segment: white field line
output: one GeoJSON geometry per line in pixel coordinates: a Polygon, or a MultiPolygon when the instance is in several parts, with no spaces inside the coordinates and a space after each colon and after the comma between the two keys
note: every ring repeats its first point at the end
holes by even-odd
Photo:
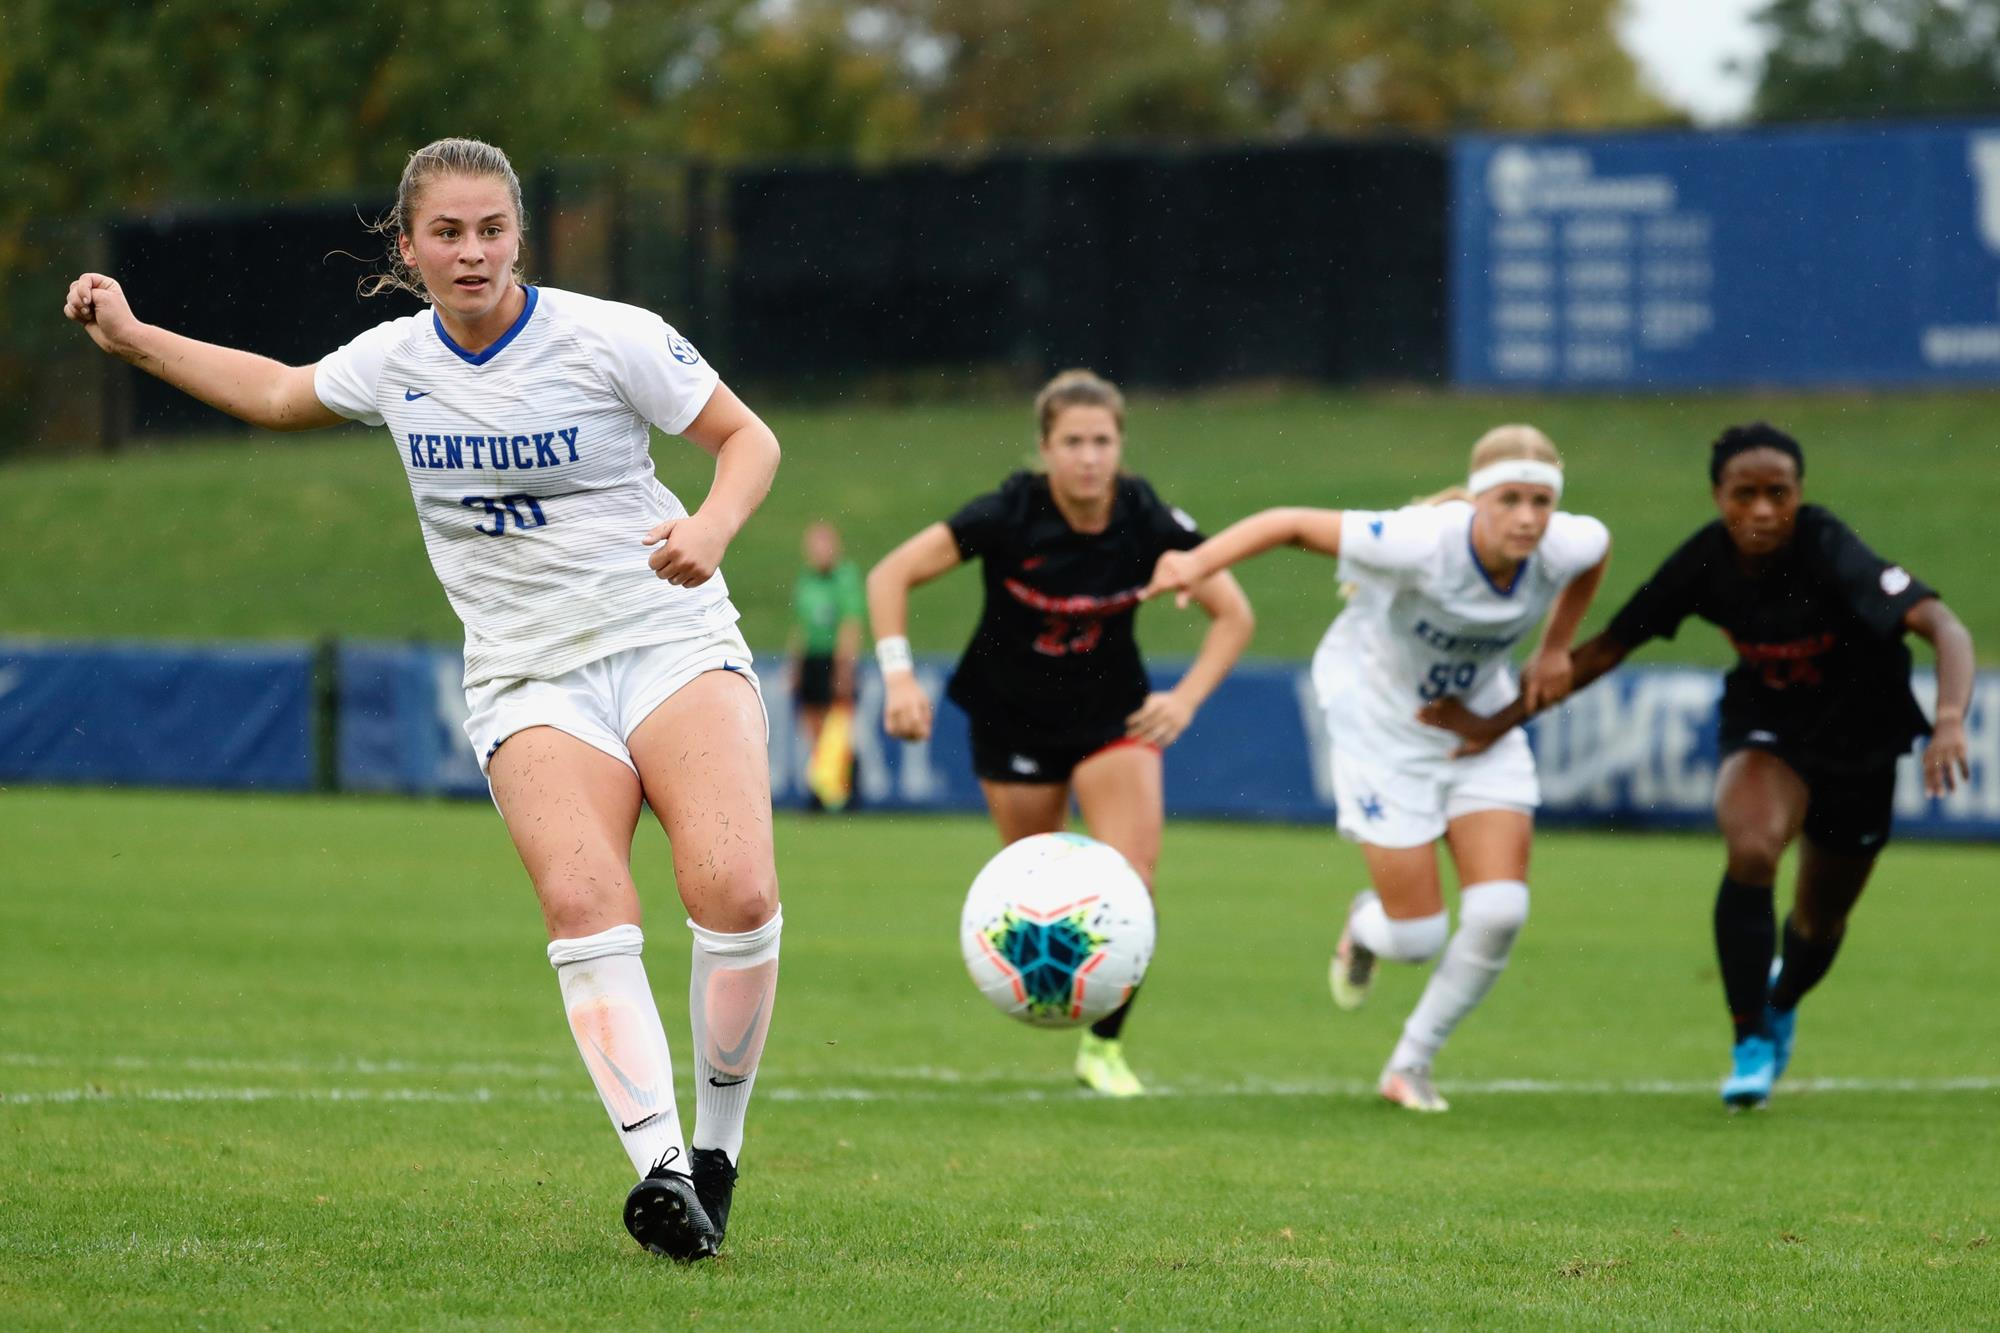
{"type": "MultiPolygon", "coordinates": [[[[91,1087],[0,1093],[0,1107],[132,1102],[197,1103],[309,1102],[313,1103],[478,1105],[483,1104],[588,1102],[594,1095],[581,1086],[571,1089],[472,1089],[329,1087],[310,1088],[216,1087],[111,1089],[91,1087]]],[[[1001,1088],[935,1087],[878,1088],[780,1085],[760,1091],[759,1099],[783,1103],[898,1102],[1025,1102],[1090,1100],[1093,1095],[1066,1085],[1001,1088]]],[[[1489,1080],[1442,1083],[1441,1088],[1457,1096],[1714,1096],[1716,1085],[1710,1081],[1630,1081],[1489,1080]]],[[[1263,1081],[1154,1087],[1149,1096],[1168,1099],[1279,1098],[1363,1099],[1375,1096],[1373,1084],[1356,1080],[1323,1080],[1284,1083],[1263,1081]]],[[[1920,1094],[2000,1092],[2000,1075],[1939,1079],[1808,1078],[1782,1085],[1786,1094],[1920,1094]]]]}
{"type": "Polygon", "coordinates": [[[472,1077],[537,1079],[568,1076],[575,1072],[576,1064],[541,1064],[501,1061],[432,1063],[394,1059],[378,1060],[355,1058],[330,1061],[262,1060],[220,1057],[181,1057],[167,1058],[126,1055],[79,1057],[0,1051],[0,1067],[46,1068],[124,1073],[162,1071],[241,1074],[398,1075],[425,1077],[472,1077]]]}

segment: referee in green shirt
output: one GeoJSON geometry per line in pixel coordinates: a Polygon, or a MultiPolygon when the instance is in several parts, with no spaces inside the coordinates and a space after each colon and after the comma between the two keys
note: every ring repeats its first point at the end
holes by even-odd
{"type": "Polygon", "coordinates": [[[808,754],[816,749],[828,712],[836,705],[853,704],[854,674],[866,608],[862,577],[856,565],[843,559],[840,535],[830,523],[819,520],[805,530],[802,546],[805,565],[796,583],[792,599],[793,619],[787,642],[791,686],[808,754]]]}

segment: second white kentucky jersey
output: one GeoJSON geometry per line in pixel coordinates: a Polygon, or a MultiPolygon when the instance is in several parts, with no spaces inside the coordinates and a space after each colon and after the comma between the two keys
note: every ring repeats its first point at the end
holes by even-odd
{"type": "Polygon", "coordinates": [[[1561,588],[1604,558],[1610,539],[1604,525],[1592,517],[1554,513],[1541,543],[1504,588],[1478,562],[1471,544],[1472,505],[1461,500],[1389,511],[1344,511],[1338,576],[1354,588],[1350,601],[1324,636],[1313,660],[1313,684],[1335,734],[1335,743],[1390,758],[1399,753],[1447,753],[1457,745],[1455,736],[1414,721],[1421,706],[1446,695],[1459,697],[1474,712],[1491,713],[1511,701],[1517,691],[1508,664],[1517,646],[1540,624],[1561,588]]]}
{"type": "Polygon", "coordinates": [[[458,347],[432,311],[384,322],[319,362],[314,387],[329,410],[370,425],[386,425],[412,491],[430,560],[465,630],[465,684],[517,677],[551,677],[626,648],[693,637],[736,617],[720,572],[698,588],[678,588],[656,578],[641,538],[656,524],[688,513],[681,501],[655,477],[648,424],[677,435],[696,418],[719,382],[716,372],[674,328],[644,309],[547,288],[526,287],[524,311],[500,339],[476,354],[458,347]]]}

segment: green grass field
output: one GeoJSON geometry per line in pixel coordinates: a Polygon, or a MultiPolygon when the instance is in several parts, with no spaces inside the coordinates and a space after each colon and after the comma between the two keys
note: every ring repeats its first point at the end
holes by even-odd
{"type": "MultiPolygon", "coordinates": [[[[1763,416],[1789,426],[1808,448],[1807,495],[1835,507],[1874,545],[1938,586],[1972,629],[1984,662],[2000,663],[2000,535],[1989,515],[2000,465],[1993,394],[1499,398],[1408,392],[1286,393],[1137,398],[1128,423],[1128,461],[1211,529],[1273,503],[1388,508],[1461,479],[1470,442],[1490,424],[1523,418],[1543,425],[1567,453],[1572,479],[1565,503],[1606,519],[1616,540],[1613,568],[1588,629],[1599,624],[1676,543],[1712,514],[1705,472],[1706,444],[1723,424],[1763,416]]],[[[0,632],[83,637],[266,638],[335,635],[455,642],[461,633],[426,562],[406,486],[387,433],[354,429],[309,436],[235,438],[67,460],[0,465],[14,559],[0,563],[0,632]]],[[[1031,456],[1033,430],[1025,396],[1021,402],[801,408],[762,404],[787,447],[777,489],[732,549],[725,565],[753,647],[776,652],[782,644],[801,528],[816,516],[837,520],[864,566],[921,525],[943,517],[1031,456]]],[[[1336,607],[1329,564],[1282,553],[1249,565],[1242,576],[1259,610],[1258,656],[1306,657],[1336,607]]],[[[962,575],[917,595],[912,633],[919,648],[942,652],[960,647],[976,612],[977,581],[962,575]]],[[[693,505],[706,490],[712,465],[690,445],[663,439],[654,447],[661,477],[693,505]]],[[[1147,647],[1166,655],[1192,651],[1199,619],[1152,612],[1140,618],[1147,647]]],[[[1655,660],[1726,661],[1721,637],[1702,627],[1649,651],[1655,660]]]]}
{"type": "MultiPolygon", "coordinates": [[[[1127,1045],[1160,1095],[1125,1105],[1083,1099],[1065,1079],[1071,1039],[1014,1025],[984,1007],[961,972],[953,939],[960,888],[992,848],[989,828],[969,819],[781,819],[788,924],[783,983],[725,1257],[688,1271],[640,1253],[618,1221],[629,1172],[564,1028],[530,893],[492,810],[476,805],[12,790],[1,794],[0,1321],[8,1327],[1187,1327],[1963,1328],[2000,1326],[2000,1050],[1991,1013],[1992,940],[2000,930],[1990,851],[1905,844],[1889,851],[1836,972],[1805,1006],[1793,1079],[1765,1114],[1725,1116],[1712,1093],[1727,1047],[1706,922],[1720,852],[1712,839],[1546,835],[1537,851],[1535,913],[1510,973],[1439,1066],[1452,1113],[1421,1119],[1374,1102],[1367,1089],[1422,978],[1394,969],[1361,1014],[1337,1015],[1323,991],[1326,955],[1361,862],[1323,829],[1172,827],[1162,869],[1163,941],[1127,1045]]],[[[636,862],[652,908],[651,974],[681,1052],[687,951],[657,829],[642,830],[636,862]]]]}

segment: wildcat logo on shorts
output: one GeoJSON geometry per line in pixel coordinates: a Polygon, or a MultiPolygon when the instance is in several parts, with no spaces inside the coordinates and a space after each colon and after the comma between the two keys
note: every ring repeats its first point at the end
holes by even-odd
{"type": "Polygon", "coordinates": [[[669,352],[676,361],[692,367],[700,361],[700,355],[687,340],[676,333],[670,332],[667,340],[669,352]]]}

